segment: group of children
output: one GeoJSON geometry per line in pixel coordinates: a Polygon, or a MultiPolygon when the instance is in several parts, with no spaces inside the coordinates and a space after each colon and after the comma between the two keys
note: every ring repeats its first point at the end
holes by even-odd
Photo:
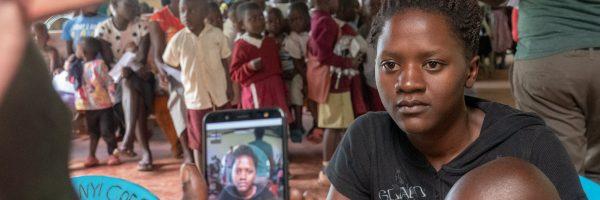
{"type": "MultiPolygon", "coordinates": [[[[324,154],[324,166],[331,157],[345,129],[358,116],[372,110],[367,98],[362,97],[370,93],[367,84],[363,84],[363,65],[368,49],[364,37],[359,34],[360,21],[366,21],[358,9],[358,0],[346,0],[340,3],[340,9],[336,9],[324,1],[313,1],[314,11],[304,2],[278,2],[266,7],[266,2],[259,0],[240,0],[228,5],[225,16],[216,2],[187,0],[164,2],[165,7],[152,14],[147,21],[140,18],[138,2],[134,0],[114,0],[110,2],[112,17],[107,17],[96,12],[97,7],[84,8],[79,15],[66,23],[62,37],[67,43],[68,58],[64,68],[70,81],[75,84],[76,110],[85,113],[88,131],[92,135],[89,158],[84,165],[90,167],[99,164],[94,152],[101,135],[107,143],[111,164],[119,164],[119,155],[135,156],[133,149],[134,137],[140,142],[143,153],[139,166],[140,171],[152,170],[152,155],[148,145],[149,136],[145,120],[153,110],[157,118],[161,118],[160,106],[153,106],[154,89],[163,88],[169,92],[168,104],[156,98],[169,113],[172,125],[183,151],[183,156],[186,163],[202,160],[202,120],[207,113],[223,109],[248,109],[278,107],[287,115],[292,140],[299,143],[306,132],[318,142],[323,138],[325,143],[324,154]],[[134,54],[133,61],[123,69],[119,79],[108,75],[125,54],[134,54]],[[303,108],[311,112],[314,119],[314,128],[309,131],[303,129],[303,108]],[[180,71],[180,77],[173,77],[166,68],[173,68],[180,71]],[[124,141],[117,147],[119,136],[124,141]]],[[[58,57],[55,49],[47,45],[42,29],[48,34],[42,23],[32,29],[49,58],[58,57]]],[[[52,70],[60,71],[56,60],[49,62],[52,70]]]]}
{"type": "MultiPolygon", "coordinates": [[[[112,0],[113,17],[95,26],[94,38],[81,36],[63,68],[75,91],[76,109],[85,112],[91,138],[90,155],[84,166],[96,165],[95,151],[100,135],[108,145],[109,165],[120,164],[118,155],[132,153],[131,144],[124,141],[121,149],[117,147],[113,122],[121,107],[125,119],[125,141],[131,141],[131,127],[144,150],[144,157],[140,163],[140,170],[152,170],[152,163],[145,128],[146,117],[151,110],[152,73],[162,77],[167,70],[178,67],[183,90],[181,99],[186,107],[185,120],[187,143],[194,151],[196,164],[201,160],[202,118],[208,112],[232,107],[245,109],[277,106],[286,113],[292,129],[299,129],[297,111],[307,104],[316,121],[316,127],[325,129],[324,166],[332,186],[328,198],[333,199],[403,198],[472,199],[503,197],[522,199],[587,199],[566,151],[552,130],[535,114],[523,112],[504,105],[464,95],[464,89],[474,87],[479,68],[477,55],[480,11],[476,0],[453,0],[385,1],[371,24],[370,16],[358,18],[356,0],[312,0],[314,8],[311,14],[304,3],[292,3],[287,11],[275,10],[287,6],[279,2],[267,10],[264,0],[251,0],[232,4],[223,28],[234,33],[224,32],[219,27],[219,17],[209,18],[209,1],[181,0],[178,11],[169,3],[170,19],[181,19],[179,31],[172,31],[173,24],[163,27],[162,16],[155,19],[163,33],[170,38],[153,61],[159,68],[150,73],[146,63],[149,47],[162,47],[149,41],[147,23],[138,19],[136,0],[112,0]],[[354,121],[355,117],[373,109],[374,102],[362,99],[361,73],[369,70],[363,67],[365,59],[373,65],[379,95],[387,112],[369,113],[354,121]],[[110,70],[125,52],[134,53],[133,62],[123,69],[117,79],[109,74],[110,70]],[[292,101],[291,90],[304,89],[308,102],[296,106],[292,101]],[[370,26],[371,44],[378,49],[366,47],[364,39],[359,36],[365,26],[370,26]],[[291,33],[286,34],[288,27],[282,25],[284,13],[288,14],[291,33]],[[306,27],[308,15],[312,15],[308,34],[306,27]],[[515,171],[509,176],[504,172],[515,171]]],[[[37,42],[48,58],[57,60],[56,50],[47,45],[48,35],[39,25],[33,28],[37,42]]],[[[193,184],[203,181],[201,173],[195,173],[197,181],[191,180],[193,192],[202,193],[207,190],[193,184]]],[[[184,165],[181,177],[190,177],[187,172],[198,170],[184,165]]],[[[365,7],[377,7],[366,3],[365,7]]]]}

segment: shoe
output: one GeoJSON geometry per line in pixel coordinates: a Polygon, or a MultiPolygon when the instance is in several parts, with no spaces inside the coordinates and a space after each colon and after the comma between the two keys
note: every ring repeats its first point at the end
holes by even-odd
{"type": "Polygon", "coordinates": [[[126,149],[122,149],[118,148],[113,151],[113,155],[120,156],[131,157],[129,158],[133,157],[135,157],[138,155],[132,150],[126,149]]]}
{"type": "Polygon", "coordinates": [[[300,143],[302,142],[303,132],[301,129],[294,129],[290,131],[290,138],[293,143],[300,143]]]}
{"type": "Polygon", "coordinates": [[[121,163],[121,162],[118,156],[116,155],[112,155],[108,158],[107,165],[112,166],[120,165],[121,163]]]}
{"type": "Polygon", "coordinates": [[[137,170],[143,172],[153,171],[153,165],[149,163],[138,163],[138,165],[137,170]]]}
{"type": "Polygon", "coordinates": [[[319,128],[313,127],[309,132],[307,136],[306,137],[307,140],[312,143],[317,144],[321,143],[323,139],[324,131],[322,128],[319,128]]]}
{"type": "Polygon", "coordinates": [[[98,165],[99,163],[98,159],[95,157],[88,157],[86,161],[84,163],[84,165],[83,163],[84,168],[88,168],[93,167],[98,165]]]}

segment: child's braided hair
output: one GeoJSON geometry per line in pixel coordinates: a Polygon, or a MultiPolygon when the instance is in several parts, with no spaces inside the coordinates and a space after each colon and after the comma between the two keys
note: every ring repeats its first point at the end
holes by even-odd
{"type": "Polygon", "coordinates": [[[479,33],[481,25],[482,13],[479,7],[477,0],[384,0],[379,11],[375,17],[371,29],[369,41],[371,45],[376,46],[378,39],[381,34],[384,24],[392,17],[397,14],[407,10],[420,10],[440,14],[446,17],[449,23],[451,28],[455,34],[463,43],[465,47],[467,56],[470,57],[478,51],[479,41],[479,33]]]}

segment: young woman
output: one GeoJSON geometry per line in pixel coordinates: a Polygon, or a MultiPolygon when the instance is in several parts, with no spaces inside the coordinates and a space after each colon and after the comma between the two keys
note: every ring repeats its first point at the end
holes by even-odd
{"type": "Polygon", "coordinates": [[[471,170],[499,157],[515,157],[530,162],[541,170],[553,183],[562,199],[586,199],[576,173],[563,146],[541,119],[535,115],[521,112],[508,106],[471,97],[465,97],[463,91],[474,86],[478,71],[477,47],[481,16],[476,0],[455,0],[443,1],[435,0],[405,1],[390,0],[384,1],[371,30],[372,43],[377,45],[376,72],[376,81],[380,97],[387,112],[367,114],[354,122],[341,142],[326,171],[331,183],[330,197],[337,199],[396,199],[400,197],[411,199],[442,199],[458,179],[471,170]]]}

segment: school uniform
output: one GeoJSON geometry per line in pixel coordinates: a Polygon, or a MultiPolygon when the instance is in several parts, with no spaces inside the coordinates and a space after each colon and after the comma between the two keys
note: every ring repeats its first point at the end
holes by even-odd
{"type": "Polygon", "coordinates": [[[284,113],[288,122],[293,121],[286,102],[286,89],[282,77],[282,69],[279,54],[279,46],[273,38],[269,37],[265,37],[262,39],[251,38],[246,32],[240,39],[235,42],[232,60],[230,66],[231,79],[241,85],[241,104],[243,109],[275,107],[280,108],[284,113]],[[263,68],[259,71],[254,71],[250,69],[251,61],[257,58],[261,58],[263,68]]]}
{"type": "MultiPolygon", "coordinates": [[[[309,36],[308,32],[297,33],[292,31],[284,40],[283,45],[283,51],[287,56],[287,60],[282,60],[282,67],[285,73],[291,73],[295,75],[289,80],[286,80],[286,84],[288,89],[288,99],[290,104],[294,106],[304,106],[304,93],[303,95],[304,82],[302,77],[296,70],[292,59],[303,59],[306,57],[307,47],[309,36]]],[[[286,56],[282,56],[283,59],[286,56]]]]}
{"type": "Polygon", "coordinates": [[[192,32],[187,28],[183,29],[176,34],[168,44],[163,55],[163,61],[167,64],[174,67],[180,67],[182,75],[181,79],[184,89],[184,94],[185,104],[187,108],[187,131],[190,148],[197,150],[201,149],[202,139],[202,121],[205,115],[217,108],[222,107],[229,101],[227,94],[227,81],[225,69],[221,60],[228,58],[231,54],[228,44],[227,39],[219,29],[206,23],[204,28],[198,36],[192,32]]]}
{"type": "Polygon", "coordinates": [[[354,120],[354,111],[352,105],[351,87],[352,79],[331,72],[331,68],[334,67],[341,71],[351,69],[352,67],[352,58],[344,56],[341,52],[335,53],[337,43],[342,30],[337,22],[331,17],[330,13],[319,10],[315,10],[311,19],[311,31],[308,46],[307,78],[308,86],[308,97],[312,100],[318,103],[318,127],[340,129],[347,128],[354,120]]]}

